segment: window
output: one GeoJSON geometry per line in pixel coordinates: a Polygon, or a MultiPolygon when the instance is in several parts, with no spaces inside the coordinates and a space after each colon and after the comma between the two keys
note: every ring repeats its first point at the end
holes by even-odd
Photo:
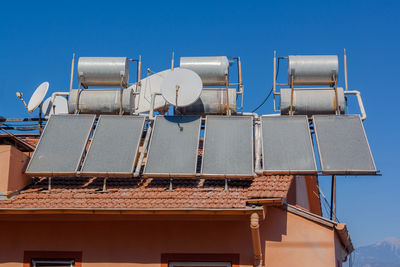
{"type": "Polygon", "coordinates": [[[74,260],[50,260],[52,259],[46,260],[40,260],[32,259],[31,264],[32,267],[74,267],[74,260]]]}
{"type": "Polygon", "coordinates": [[[25,251],[24,256],[24,262],[23,266],[26,267],[81,267],[82,257],[82,252],[70,252],[48,251],[25,251]]]}
{"type": "Polygon", "coordinates": [[[161,267],[239,267],[239,254],[161,254],[161,267]]]}
{"type": "Polygon", "coordinates": [[[231,262],[169,262],[168,267],[232,267],[232,266],[231,262]]]}

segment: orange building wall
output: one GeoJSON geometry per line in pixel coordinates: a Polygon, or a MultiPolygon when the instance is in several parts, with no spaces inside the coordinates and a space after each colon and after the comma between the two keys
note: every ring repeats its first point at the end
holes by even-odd
{"type": "MultiPolygon", "coordinates": [[[[119,215],[114,216],[84,215],[49,215],[43,220],[46,215],[36,215],[34,220],[28,219],[27,215],[18,215],[17,221],[15,215],[9,217],[8,221],[0,221],[0,266],[22,266],[24,251],[82,251],[83,266],[133,266],[160,267],[161,253],[203,253],[240,254],[240,266],[253,266],[253,250],[248,216],[219,218],[215,216],[207,216],[195,217],[188,215],[179,218],[154,216],[150,217],[126,217],[119,215]]],[[[333,230],[278,208],[267,208],[266,220],[262,221],[260,229],[263,249],[267,267],[282,266],[335,266],[335,239],[333,230]]]]}
{"type": "Polygon", "coordinates": [[[28,157],[22,152],[17,149],[13,146],[9,145],[0,145],[0,194],[5,195],[13,192],[23,188],[30,182],[30,178],[23,174],[24,169],[28,162],[28,157]]]}
{"type": "Polygon", "coordinates": [[[247,220],[235,221],[175,221],[171,220],[161,221],[139,221],[75,221],[63,222],[59,221],[43,222],[38,221],[28,222],[0,222],[0,229],[8,229],[0,234],[0,266],[22,266],[23,256],[24,251],[30,250],[65,251],[82,251],[82,266],[133,266],[160,267],[161,253],[240,253],[240,265],[249,267],[252,263],[252,255],[251,238],[247,220]]]}
{"type": "Polygon", "coordinates": [[[260,228],[261,234],[264,239],[266,266],[270,267],[281,266],[335,266],[335,253],[334,230],[328,227],[319,224],[281,209],[270,207],[267,211],[266,222],[260,228]]]}

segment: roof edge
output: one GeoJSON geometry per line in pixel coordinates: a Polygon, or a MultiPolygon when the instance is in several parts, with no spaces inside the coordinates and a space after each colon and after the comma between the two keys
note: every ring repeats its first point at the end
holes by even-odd
{"type": "Polygon", "coordinates": [[[348,254],[350,254],[354,251],[354,247],[351,240],[349,232],[347,228],[346,224],[342,223],[338,223],[335,225],[335,229],[338,234],[340,240],[343,245],[347,251],[348,254]]]}
{"type": "Polygon", "coordinates": [[[284,206],[286,210],[292,213],[307,219],[328,227],[332,229],[338,234],[340,242],[341,242],[347,253],[347,255],[353,252],[354,248],[351,240],[349,232],[346,225],[347,224],[335,222],[318,215],[312,213],[296,207],[292,205],[288,204],[284,206]]]}
{"type": "Polygon", "coordinates": [[[333,229],[336,223],[335,222],[318,215],[315,214],[302,209],[290,204],[286,204],[283,208],[292,213],[312,221],[328,227],[333,229]]]}
{"type": "Polygon", "coordinates": [[[154,214],[161,215],[159,214],[172,215],[182,214],[219,215],[248,215],[254,213],[263,214],[265,210],[261,207],[253,208],[211,209],[109,209],[99,208],[95,209],[75,208],[60,209],[52,208],[26,208],[4,209],[0,209],[0,215],[3,214],[134,214],[138,215],[143,214],[154,214]]]}

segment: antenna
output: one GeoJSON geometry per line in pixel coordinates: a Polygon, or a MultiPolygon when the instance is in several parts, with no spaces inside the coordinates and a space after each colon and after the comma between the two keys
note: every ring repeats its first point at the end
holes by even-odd
{"type": "Polygon", "coordinates": [[[23,95],[22,93],[18,92],[16,94],[18,98],[22,101],[25,107],[28,111],[30,113],[32,113],[42,102],[46,94],[49,87],[49,83],[48,82],[44,82],[38,86],[31,97],[27,106],[26,104],[22,97],[23,95]]]}
{"type": "Polygon", "coordinates": [[[203,86],[202,85],[202,81],[199,75],[192,71],[188,69],[175,69],[168,73],[165,78],[161,85],[161,93],[164,99],[169,103],[177,107],[184,107],[189,105],[193,103],[198,100],[201,94],[203,86]]]}

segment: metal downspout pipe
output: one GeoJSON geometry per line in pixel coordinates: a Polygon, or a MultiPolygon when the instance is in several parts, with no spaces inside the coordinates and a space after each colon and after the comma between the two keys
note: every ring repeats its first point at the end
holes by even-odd
{"type": "Polygon", "coordinates": [[[254,257],[254,267],[262,267],[263,265],[263,257],[262,252],[260,235],[259,228],[259,215],[256,213],[252,213],[250,217],[250,228],[252,236],[253,249],[254,257]]]}

